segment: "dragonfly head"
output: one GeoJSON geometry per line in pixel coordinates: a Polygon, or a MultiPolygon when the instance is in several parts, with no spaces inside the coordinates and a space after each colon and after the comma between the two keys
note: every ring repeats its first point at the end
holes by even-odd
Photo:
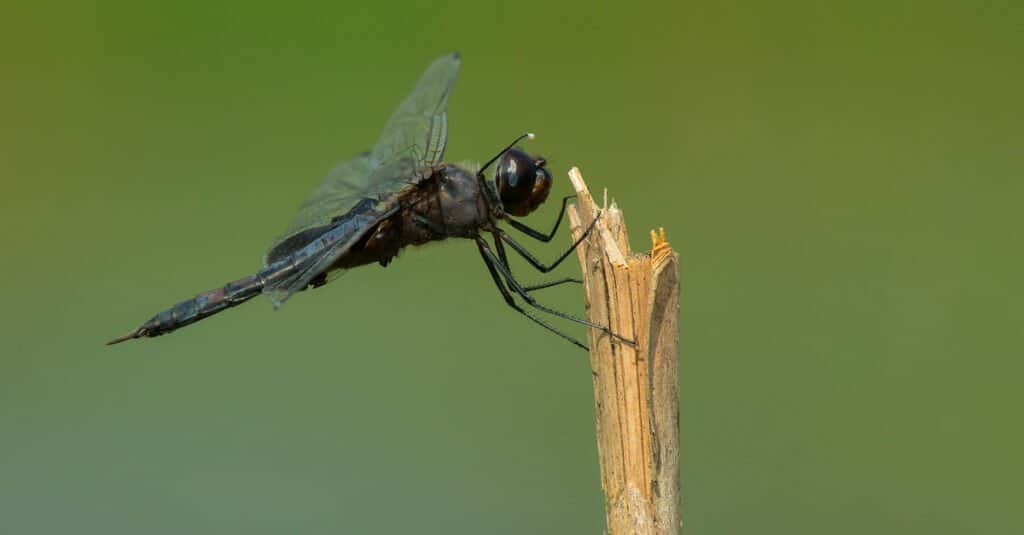
{"type": "Polygon", "coordinates": [[[546,160],[540,157],[534,158],[516,146],[505,151],[498,160],[495,178],[498,193],[505,212],[511,215],[520,217],[529,214],[545,201],[548,195],[552,181],[551,175],[545,167],[546,160]]]}

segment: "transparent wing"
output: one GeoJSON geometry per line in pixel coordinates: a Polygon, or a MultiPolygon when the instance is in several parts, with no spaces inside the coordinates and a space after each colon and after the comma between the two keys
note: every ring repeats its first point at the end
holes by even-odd
{"type": "Polygon", "coordinates": [[[333,168],[302,204],[286,231],[271,244],[265,258],[267,265],[301,248],[329,229],[336,218],[343,216],[365,199],[377,200],[379,211],[388,210],[388,201],[407,187],[423,178],[421,171],[441,161],[447,138],[446,108],[449,94],[459,71],[460,59],[456,52],[435,60],[422,75],[412,91],[392,114],[372,151],[360,155],[333,168]]]}
{"type": "Polygon", "coordinates": [[[269,297],[275,308],[279,308],[285,301],[297,292],[306,288],[317,275],[329,269],[333,263],[359,240],[360,234],[354,234],[346,236],[325,247],[301,265],[293,275],[263,287],[263,293],[269,297]]]}
{"type": "Polygon", "coordinates": [[[459,70],[460,60],[458,53],[453,53],[435,60],[422,75],[413,90],[392,114],[370,156],[371,164],[376,168],[401,158],[409,158],[414,161],[426,164],[438,163],[443,155],[447,138],[447,123],[446,110],[448,97],[459,70]]]}
{"type": "Polygon", "coordinates": [[[375,209],[374,203],[365,202],[358,205],[352,212],[335,223],[327,230],[318,235],[288,258],[285,262],[294,265],[294,269],[287,271],[288,275],[268,281],[263,291],[271,300],[275,307],[279,307],[293,294],[306,288],[319,275],[327,271],[362,238],[364,234],[382,220],[396,213],[400,207],[396,204],[387,210],[381,211],[375,209]]]}
{"type": "Polygon", "coordinates": [[[300,207],[286,231],[273,242],[267,252],[263,262],[267,265],[276,262],[303,247],[329,228],[333,218],[346,213],[360,201],[359,193],[363,188],[357,184],[371,174],[368,152],[336,165],[323,180],[310,194],[300,207]]]}

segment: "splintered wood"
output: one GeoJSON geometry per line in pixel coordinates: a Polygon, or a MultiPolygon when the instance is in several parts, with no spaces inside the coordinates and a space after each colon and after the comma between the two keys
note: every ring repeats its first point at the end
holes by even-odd
{"type": "Polygon", "coordinates": [[[678,369],[678,317],[679,271],[678,256],[665,240],[664,229],[651,233],[653,245],[651,252],[635,254],[631,251],[622,212],[614,205],[597,207],[577,167],[568,172],[577,193],[577,203],[567,209],[575,241],[597,215],[601,215],[588,239],[578,249],[583,275],[588,316],[591,321],[609,326],[613,332],[636,342],[635,347],[593,328],[588,333],[591,359],[602,486],[605,495],[607,532],[611,535],[643,534],[672,535],[680,534],[679,422],[678,369]]]}

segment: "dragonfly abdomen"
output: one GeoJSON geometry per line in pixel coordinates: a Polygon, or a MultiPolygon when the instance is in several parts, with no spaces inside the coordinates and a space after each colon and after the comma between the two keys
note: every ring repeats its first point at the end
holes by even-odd
{"type": "Polygon", "coordinates": [[[255,274],[229,283],[221,287],[201,293],[190,299],[181,302],[156,314],[133,332],[108,342],[108,345],[119,343],[127,340],[144,337],[153,337],[168,333],[242,303],[261,293],[268,273],[263,273],[279,266],[272,266],[255,274]]]}

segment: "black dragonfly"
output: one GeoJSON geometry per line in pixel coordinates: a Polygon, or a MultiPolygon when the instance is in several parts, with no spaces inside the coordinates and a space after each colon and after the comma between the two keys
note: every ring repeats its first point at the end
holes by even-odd
{"type": "Polygon", "coordinates": [[[287,230],[271,244],[264,260],[265,267],[257,273],[203,293],[160,312],[133,331],[107,343],[114,344],[131,339],[164,335],[265,293],[277,308],[296,292],[323,285],[348,268],[374,263],[387,267],[402,247],[455,237],[473,239],[495,283],[507,304],[539,325],[586,350],[586,346],[524,308],[514,297],[519,296],[529,307],[615,335],[608,328],[544,306],[536,301],[530,292],[579,279],[565,278],[533,286],[523,285],[511,274],[504,244],[508,245],[540,272],[547,273],[568,257],[593,228],[596,218],[570,248],[547,266],[497,225],[500,221],[542,243],[552,240],[562,220],[569,197],[564,198],[552,232],[542,233],[512,218],[529,214],[547,199],[552,180],[543,158],[534,158],[515,145],[532,134],[523,134],[479,169],[473,170],[442,162],[447,139],[446,105],[461,62],[457,52],[435,59],[391,117],[374,148],[334,167],[303,203],[287,230]],[[484,171],[497,161],[494,180],[485,179],[484,171]],[[482,235],[492,234],[494,249],[482,235]]]}

